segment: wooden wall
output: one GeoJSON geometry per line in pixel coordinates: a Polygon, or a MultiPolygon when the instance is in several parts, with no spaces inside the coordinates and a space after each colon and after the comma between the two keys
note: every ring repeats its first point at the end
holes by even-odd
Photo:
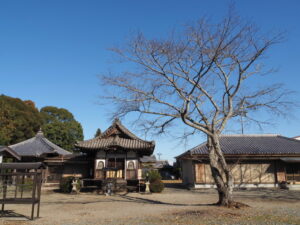
{"type": "MultiPolygon", "coordinates": [[[[268,184],[275,183],[275,172],[274,163],[270,162],[265,162],[263,163],[241,163],[229,164],[230,168],[232,172],[235,184],[254,184],[252,183],[263,184],[261,183],[268,184]]],[[[205,163],[194,163],[195,175],[195,183],[202,184],[210,184],[214,183],[209,164],[205,163]]]]}
{"type": "Polygon", "coordinates": [[[90,175],[90,166],[87,164],[65,164],[64,167],[63,173],[63,177],[72,176],[83,178],[89,177],[90,175]]]}
{"type": "Polygon", "coordinates": [[[182,173],[182,179],[184,184],[187,185],[192,185],[194,182],[194,173],[195,175],[193,168],[193,164],[192,160],[189,160],[185,159],[181,161],[182,173]]]}

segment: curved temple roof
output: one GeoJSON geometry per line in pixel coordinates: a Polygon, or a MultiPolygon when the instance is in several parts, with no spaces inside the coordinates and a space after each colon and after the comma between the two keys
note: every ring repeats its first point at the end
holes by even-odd
{"type": "Polygon", "coordinates": [[[12,149],[6,146],[0,146],[0,153],[4,154],[2,153],[6,152],[10,155],[14,157],[15,159],[20,160],[21,160],[21,156],[18,154],[12,149]]]}
{"type": "MultiPolygon", "coordinates": [[[[225,155],[279,155],[300,155],[300,141],[293,138],[290,138],[279,135],[273,134],[258,135],[254,134],[255,135],[220,135],[220,141],[221,149],[225,155]]],[[[177,158],[188,155],[208,155],[208,150],[205,142],[195,147],[176,157],[177,158]]]]}
{"type": "Polygon", "coordinates": [[[139,138],[131,132],[125,127],[124,127],[118,119],[115,119],[112,125],[105,131],[97,137],[86,141],[81,141],[76,144],[76,147],[82,150],[92,150],[107,149],[115,147],[120,147],[124,149],[135,150],[146,151],[150,155],[152,154],[155,146],[155,141],[146,141],[139,138]]]}
{"type": "Polygon", "coordinates": [[[44,136],[41,130],[36,135],[35,137],[29,139],[19,143],[9,146],[12,149],[18,154],[21,156],[39,157],[42,155],[49,154],[68,155],[72,153],[70,152],[65,150],[51,142],[46,138],[44,136]]]}

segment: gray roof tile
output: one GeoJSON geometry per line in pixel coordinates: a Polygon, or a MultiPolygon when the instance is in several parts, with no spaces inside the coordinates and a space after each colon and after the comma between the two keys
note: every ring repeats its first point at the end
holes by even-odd
{"type": "MultiPolygon", "coordinates": [[[[295,139],[286,137],[279,135],[273,135],[224,135],[220,136],[220,142],[221,148],[225,155],[300,155],[300,140],[295,139]]],[[[208,150],[205,142],[191,149],[186,152],[192,155],[204,155],[208,154],[208,150]]]]}
{"type": "Polygon", "coordinates": [[[146,141],[139,138],[122,125],[120,121],[117,118],[112,125],[98,137],[85,141],[81,141],[76,144],[76,147],[82,150],[83,149],[92,150],[107,149],[113,147],[120,147],[125,149],[140,150],[147,151],[149,155],[153,152],[155,145],[154,141],[146,141]]]}
{"type": "Polygon", "coordinates": [[[35,137],[29,139],[19,143],[9,146],[12,149],[21,156],[29,156],[38,157],[44,154],[47,154],[56,153],[59,155],[66,155],[71,154],[70,152],[65,150],[46,139],[41,131],[39,131],[36,135],[35,137]]]}

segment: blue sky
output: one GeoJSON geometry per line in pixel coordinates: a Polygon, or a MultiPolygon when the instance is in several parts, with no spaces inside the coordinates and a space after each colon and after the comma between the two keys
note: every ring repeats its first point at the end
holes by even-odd
{"type": "MultiPolygon", "coordinates": [[[[217,20],[226,12],[229,1],[224,0],[194,1],[154,0],[150,1],[136,0],[103,1],[53,0],[49,1],[15,0],[1,0],[0,5],[0,94],[18,97],[25,100],[29,99],[35,102],[38,108],[49,105],[66,108],[71,111],[84,128],[85,139],[91,138],[99,126],[104,131],[110,124],[108,117],[108,106],[102,106],[97,103],[101,94],[98,75],[117,65],[111,63],[111,54],[107,49],[117,44],[122,44],[132,31],[140,30],[150,37],[162,37],[171,29],[187,22],[193,21],[205,15],[217,20]]],[[[285,83],[287,89],[298,91],[300,81],[299,69],[300,55],[300,12],[300,1],[294,0],[285,1],[281,0],[242,0],[236,2],[236,9],[241,16],[254,22],[266,32],[273,29],[286,31],[286,41],[274,47],[268,54],[267,64],[280,69],[274,76],[274,81],[285,83]]],[[[164,136],[156,139],[157,146],[156,151],[162,153],[162,158],[170,159],[204,140],[202,136],[193,137],[186,145],[178,145],[178,142],[164,136]]],[[[288,119],[278,119],[276,126],[266,127],[263,132],[268,133],[279,133],[286,136],[293,136],[300,135],[300,109],[293,111],[293,116],[288,119]]],[[[262,132],[250,127],[246,132],[251,133],[262,132]]],[[[134,130],[132,126],[125,121],[125,125],[134,130]]],[[[300,99],[299,91],[294,98],[300,99]]]]}

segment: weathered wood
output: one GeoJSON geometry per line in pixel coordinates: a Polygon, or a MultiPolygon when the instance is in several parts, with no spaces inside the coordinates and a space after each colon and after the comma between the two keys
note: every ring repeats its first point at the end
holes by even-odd
{"type": "MultiPolygon", "coordinates": [[[[3,194],[2,199],[0,199],[0,204],[2,204],[2,215],[4,215],[4,210],[5,204],[32,204],[31,211],[31,217],[32,221],[34,218],[35,204],[38,204],[37,216],[39,216],[40,199],[41,193],[42,174],[40,163],[37,163],[37,165],[30,164],[34,168],[30,168],[28,163],[23,169],[20,165],[15,165],[11,163],[4,165],[0,165],[1,172],[0,174],[2,182],[2,186],[3,194]],[[32,194],[31,198],[23,198],[23,194],[25,183],[24,185],[25,179],[25,175],[27,179],[31,178],[33,180],[32,185],[32,194]],[[12,184],[16,185],[14,196],[13,198],[7,198],[6,194],[7,192],[7,187],[8,183],[7,182],[9,177],[11,178],[8,180],[16,180],[12,184]],[[18,190],[22,193],[18,199],[18,190]],[[23,170],[25,172],[17,172],[17,169],[23,170]],[[34,170],[34,172],[28,172],[28,170],[34,170]],[[21,176],[21,182],[19,183],[20,178],[21,176]]],[[[20,163],[15,163],[18,164],[20,163]]]]}
{"type": "Polygon", "coordinates": [[[200,163],[196,164],[195,165],[195,171],[196,183],[205,183],[206,179],[205,178],[205,165],[203,164],[198,164],[200,163]]]}
{"type": "MultiPolygon", "coordinates": [[[[275,184],[274,170],[274,166],[272,161],[268,163],[259,164],[257,163],[233,163],[229,164],[230,169],[234,180],[234,184],[275,184]]],[[[199,184],[203,183],[208,184],[213,184],[214,182],[210,169],[209,163],[195,163],[194,167],[195,177],[195,183],[199,184]]],[[[285,177],[285,174],[281,175],[285,177]]],[[[224,174],[221,175],[224,176],[224,174]]]]}
{"type": "Polygon", "coordinates": [[[137,179],[137,171],[134,169],[131,170],[127,169],[126,171],[126,175],[128,180],[135,179],[137,179]]]}
{"type": "Polygon", "coordinates": [[[278,162],[276,163],[276,167],[277,171],[276,169],[277,181],[278,183],[283,182],[284,182],[286,181],[286,177],[285,168],[282,162],[278,162]]]}

